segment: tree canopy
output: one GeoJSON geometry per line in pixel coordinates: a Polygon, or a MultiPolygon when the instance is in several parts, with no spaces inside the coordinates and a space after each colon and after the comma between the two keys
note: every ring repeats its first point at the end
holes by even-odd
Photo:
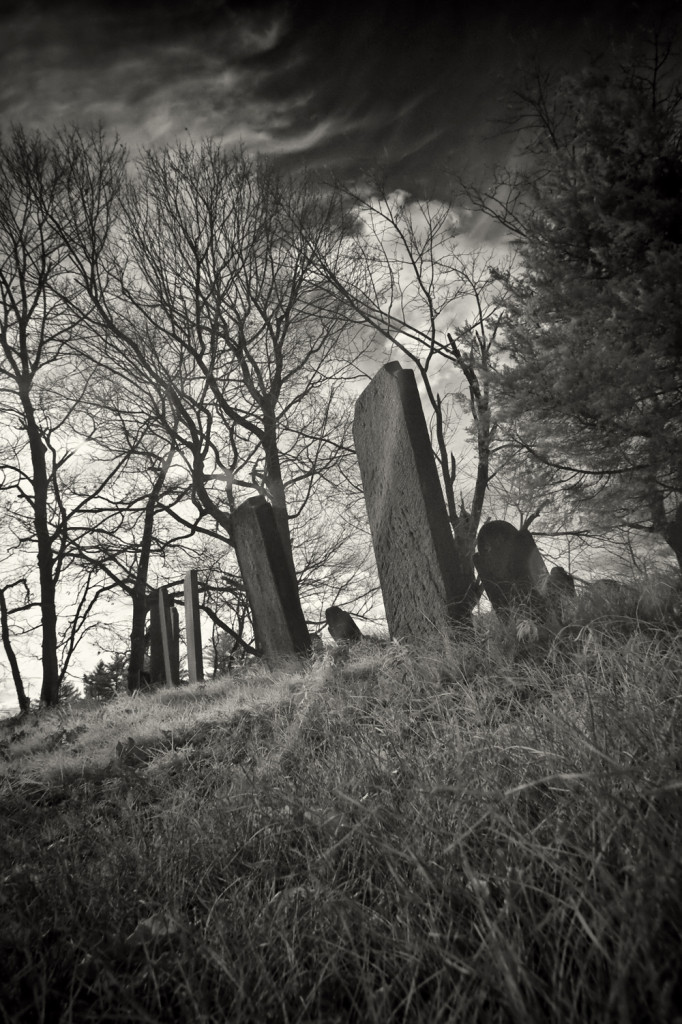
{"type": "Polygon", "coordinates": [[[655,39],[645,51],[609,67],[594,66],[580,74],[553,81],[539,74],[521,97],[524,146],[519,166],[499,173],[488,191],[469,190],[475,204],[510,230],[520,259],[510,285],[506,355],[497,386],[501,413],[518,445],[555,469],[566,487],[581,498],[592,497],[594,512],[606,513],[609,522],[655,532],[670,545],[682,567],[682,106],[682,90],[671,47],[655,39]]]}

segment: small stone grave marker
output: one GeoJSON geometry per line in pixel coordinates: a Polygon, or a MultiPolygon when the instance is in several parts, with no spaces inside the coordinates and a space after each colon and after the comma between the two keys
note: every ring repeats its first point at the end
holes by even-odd
{"type": "Polygon", "coordinates": [[[361,640],[363,635],[350,613],[343,609],[337,606],[332,606],[326,609],[325,615],[327,626],[330,634],[337,643],[355,643],[361,640]]]}

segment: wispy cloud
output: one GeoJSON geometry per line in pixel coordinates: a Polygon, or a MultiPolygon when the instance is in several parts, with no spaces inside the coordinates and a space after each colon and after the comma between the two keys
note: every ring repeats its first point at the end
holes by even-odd
{"type": "MultiPolygon", "coordinates": [[[[455,1],[421,12],[402,0],[329,10],[297,0],[262,0],[251,4],[214,0],[168,0],[127,5],[125,0],[52,0],[43,10],[38,0],[32,5],[17,5],[12,13],[0,15],[0,124],[16,121],[43,129],[62,122],[103,121],[134,145],[157,145],[190,132],[193,137],[212,136],[296,161],[352,175],[379,163],[392,172],[396,183],[415,191],[445,194],[447,166],[482,160],[483,137],[491,135],[489,119],[498,111],[513,82],[516,63],[532,47],[542,44],[549,60],[568,51],[579,36],[563,23],[560,38],[556,30],[560,15],[511,1],[462,10],[455,1]]],[[[488,155],[496,155],[504,144],[494,139],[488,143],[488,155]]]]}

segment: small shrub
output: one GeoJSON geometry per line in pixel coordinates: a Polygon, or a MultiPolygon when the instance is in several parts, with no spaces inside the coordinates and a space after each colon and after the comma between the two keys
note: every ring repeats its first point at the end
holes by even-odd
{"type": "Polygon", "coordinates": [[[106,663],[101,658],[93,672],[83,674],[84,697],[105,701],[113,699],[118,691],[125,687],[125,673],[127,665],[126,655],[116,653],[110,662],[106,663]]]}

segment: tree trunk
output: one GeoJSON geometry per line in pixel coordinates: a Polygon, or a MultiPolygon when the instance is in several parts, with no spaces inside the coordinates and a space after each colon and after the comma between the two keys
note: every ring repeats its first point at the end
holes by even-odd
{"type": "Polygon", "coordinates": [[[127,683],[129,692],[133,692],[139,688],[144,665],[145,647],[145,628],[147,612],[147,594],[148,576],[154,524],[158,501],[176,448],[172,445],[150,492],[145,509],[143,533],[140,543],[140,551],[133,589],[133,608],[127,683]]]}
{"type": "Polygon", "coordinates": [[[470,517],[460,516],[453,533],[453,540],[460,569],[466,583],[466,613],[461,617],[464,624],[472,624],[470,616],[480,597],[480,590],[477,586],[473,558],[476,541],[475,534],[472,538],[470,517]]]}
{"type": "Polygon", "coordinates": [[[32,478],[34,497],[33,515],[38,554],[41,617],[42,621],[42,664],[43,670],[41,694],[41,702],[51,707],[58,702],[60,686],[57,648],[57,623],[54,570],[54,555],[48,515],[49,491],[49,480],[45,455],[46,451],[41,430],[36,420],[30,397],[27,393],[22,396],[22,404],[26,420],[26,429],[29,442],[32,466],[32,478]]]}
{"type": "Polygon", "coordinates": [[[147,586],[147,571],[141,574],[138,566],[138,573],[135,580],[133,595],[133,606],[132,623],[130,639],[130,653],[128,667],[127,684],[130,694],[141,686],[141,674],[144,668],[145,644],[145,629],[147,610],[146,590],[147,586]]]}
{"type": "Polygon", "coordinates": [[[30,708],[30,699],[26,696],[17,659],[11,644],[11,640],[9,630],[8,614],[4,590],[0,590],[0,625],[2,632],[2,640],[5,651],[12,673],[21,712],[27,712],[30,708]]]}
{"type": "Polygon", "coordinates": [[[269,492],[276,524],[281,538],[285,555],[294,579],[297,579],[295,566],[284,484],[282,478],[280,458],[277,444],[274,417],[266,416],[266,420],[263,440],[263,448],[265,455],[265,482],[269,492]]]}

